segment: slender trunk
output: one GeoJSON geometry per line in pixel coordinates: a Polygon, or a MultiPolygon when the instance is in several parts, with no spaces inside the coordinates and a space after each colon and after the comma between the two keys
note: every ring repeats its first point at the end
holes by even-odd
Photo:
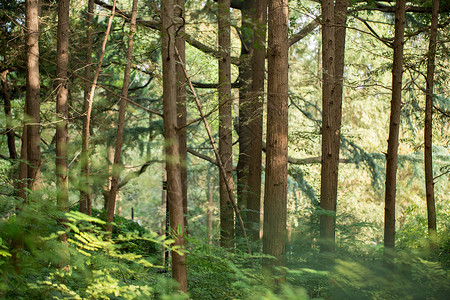
{"type": "MultiPolygon", "coordinates": [[[[334,5],[333,2],[323,2],[322,7],[324,24],[323,25],[323,47],[322,52],[323,66],[323,91],[322,148],[321,196],[321,208],[336,214],[340,141],[340,135],[342,112],[343,82],[343,75],[345,52],[346,20],[347,14],[348,0],[338,0],[334,5]]],[[[320,250],[323,252],[333,252],[335,248],[335,217],[324,214],[320,216],[320,250]]]]}
{"type": "Polygon", "coordinates": [[[236,170],[237,176],[237,196],[238,202],[246,228],[248,228],[247,207],[247,201],[249,194],[248,183],[251,139],[250,124],[252,113],[250,87],[251,89],[251,78],[252,74],[251,65],[251,56],[253,53],[253,37],[251,32],[253,24],[250,19],[250,14],[254,7],[255,1],[251,0],[249,1],[243,1],[241,7],[241,20],[242,24],[240,32],[241,38],[241,48],[239,70],[239,121],[238,128],[239,156],[236,170]]]}
{"type": "MultiPolygon", "coordinates": [[[[204,124],[212,147],[216,158],[217,164],[219,168],[220,174],[223,178],[227,178],[227,173],[218,151],[216,143],[214,139],[209,125],[207,121],[204,113],[199,99],[191,81],[184,66],[183,67],[183,71],[187,80],[190,89],[193,95],[199,112],[202,120],[204,124]]],[[[233,189],[233,182],[225,181],[225,184],[232,207],[240,225],[241,230],[244,240],[246,240],[247,248],[248,253],[251,254],[251,249],[249,245],[245,228],[238,206],[234,198],[233,189]]]]}
{"type": "Polygon", "coordinates": [[[85,49],[86,53],[86,60],[85,77],[84,94],[83,111],[85,114],[83,118],[82,142],[81,163],[81,173],[79,185],[80,187],[80,212],[90,215],[92,214],[92,200],[90,188],[89,159],[88,150],[88,143],[87,141],[89,132],[88,129],[88,125],[87,112],[89,108],[89,99],[90,83],[92,75],[92,68],[91,64],[92,60],[92,48],[93,44],[92,40],[93,34],[93,22],[94,0],[88,0],[87,28],[86,33],[86,45],[85,49]]]}
{"type": "Polygon", "coordinates": [[[405,0],[397,0],[395,10],[395,32],[393,46],[394,53],[393,56],[392,83],[392,90],[391,109],[389,130],[388,147],[386,156],[386,172],[385,195],[385,214],[384,239],[385,255],[390,251],[386,250],[395,248],[395,210],[396,188],[397,161],[398,159],[399,133],[401,106],[402,78],[403,68],[403,51],[404,37],[405,15],[405,0]]]}
{"type": "Polygon", "coordinates": [[[40,169],[41,163],[40,146],[40,91],[39,58],[39,0],[26,0],[26,28],[27,64],[26,104],[26,121],[25,123],[27,135],[27,141],[28,179],[28,188],[32,191],[40,188],[40,169]]]}
{"type": "Polygon", "coordinates": [[[59,0],[58,17],[57,48],[57,97],[56,110],[59,121],[56,126],[56,161],[57,187],[57,205],[60,210],[64,211],[68,210],[68,136],[68,71],[69,55],[68,51],[69,47],[69,9],[70,0],[59,0]]]}
{"type": "Polygon", "coordinates": [[[121,153],[123,142],[123,135],[125,124],[125,118],[127,102],[128,92],[132,58],[133,50],[133,38],[136,30],[137,8],[137,0],[133,0],[132,9],[130,29],[130,34],[128,42],[128,47],[126,57],[126,64],[122,89],[119,112],[117,131],[117,137],[112,170],[112,174],[111,187],[108,200],[107,211],[107,230],[112,234],[112,223],[114,219],[115,206],[118,189],[120,170],[119,172],[121,157],[121,153]]]}
{"type": "MultiPolygon", "coordinates": [[[[168,192],[168,205],[170,213],[170,224],[175,246],[181,247],[182,252],[184,249],[184,235],[183,200],[181,184],[181,170],[177,131],[177,102],[176,71],[175,46],[175,29],[176,23],[174,24],[174,0],[162,1],[161,13],[162,27],[161,33],[162,37],[163,88],[164,124],[164,128],[166,159],[166,164],[168,192]]],[[[172,276],[180,285],[182,291],[187,292],[187,284],[186,255],[181,255],[172,250],[172,276]]]]}
{"type": "MultiPolygon", "coordinates": [[[[23,199],[25,205],[26,202],[27,204],[27,195],[26,190],[28,179],[28,167],[26,161],[27,163],[27,134],[26,117],[25,115],[21,141],[21,150],[20,157],[21,159],[19,165],[19,175],[17,187],[18,191],[17,194],[19,198],[23,199]]],[[[25,113],[26,115],[26,110],[27,111],[25,107],[25,113]]]]}
{"type": "Polygon", "coordinates": [[[439,12],[439,0],[432,0],[432,18],[431,23],[429,47],[427,67],[426,103],[425,108],[425,129],[424,133],[425,149],[424,153],[425,167],[425,174],[426,196],[428,220],[428,230],[431,243],[429,244],[435,248],[437,233],[436,214],[434,194],[433,172],[432,157],[432,124],[433,102],[433,90],[435,62],[437,31],[439,12]]]}
{"type": "MultiPolygon", "coordinates": [[[[177,130],[178,137],[181,165],[181,183],[183,202],[184,226],[188,228],[187,217],[188,206],[187,201],[187,144],[186,137],[187,133],[186,128],[187,113],[186,104],[186,79],[181,66],[185,64],[185,39],[184,35],[185,31],[184,24],[181,24],[181,26],[177,31],[176,42],[176,48],[178,49],[180,62],[176,64],[177,84],[177,125],[179,129],[177,130]]],[[[184,19],[185,15],[185,0],[176,0],[175,16],[184,19]]]]}
{"type": "Polygon", "coordinates": [[[268,88],[267,111],[266,163],[264,213],[263,237],[263,252],[279,259],[278,263],[283,264],[286,247],[287,190],[287,159],[288,137],[288,0],[273,0],[268,3],[268,88]]]}
{"type": "Polygon", "coordinates": [[[83,125],[82,140],[82,163],[84,164],[82,167],[82,172],[85,177],[85,190],[83,194],[82,192],[81,202],[85,202],[87,205],[87,212],[90,216],[92,212],[92,203],[90,190],[89,169],[89,147],[90,127],[90,123],[92,108],[92,104],[97,83],[106,49],[106,45],[112,25],[112,21],[114,17],[115,13],[116,4],[116,0],[114,0],[112,8],[104,38],[102,45],[100,56],[98,61],[93,79],[92,84],[89,91],[89,96],[87,100],[87,108],[85,117],[83,125]]]}
{"type": "Polygon", "coordinates": [[[252,79],[251,92],[251,109],[252,115],[249,122],[250,131],[251,135],[250,146],[248,182],[247,215],[249,226],[249,235],[254,242],[260,238],[261,199],[262,143],[263,104],[264,99],[265,60],[266,52],[265,46],[266,42],[267,0],[256,1],[255,9],[251,12],[252,19],[252,23],[257,24],[254,30],[253,53],[251,60],[252,79]]]}
{"type": "Polygon", "coordinates": [[[6,130],[8,146],[9,153],[11,159],[17,159],[18,157],[16,148],[15,144],[15,140],[14,131],[12,127],[12,115],[11,108],[10,89],[7,77],[9,70],[4,70],[1,74],[2,89],[4,98],[4,108],[6,123],[6,130]]]}
{"type": "Polygon", "coordinates": [[[233,211],[227,189],[227,183],[231,185],[233,173],[232,156],[232,124],[231,109],[232,105],[231,98],[231,79],[230,48],[231,44],[230,33],[230,0],[218,0],[218,39],[220,55],[219,62],[219,87],[218,91],[219,95],[219,153],[225,169],[226,177],[220,176],[220,225],[221,233],[220,242],[221,246],[228,248],[232,248],[234,244],[234,218],[233,211]]]}

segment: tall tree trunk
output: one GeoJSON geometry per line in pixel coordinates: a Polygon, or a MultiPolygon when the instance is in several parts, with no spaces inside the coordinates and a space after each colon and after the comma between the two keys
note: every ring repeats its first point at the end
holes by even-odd
{"type": "MultiPolygon", "coordinates": [[[[181,182],[183,202],[184,226],[188,228],[187,217],[188,206],[187,199],[187,191],[188,187],[187,182],[187,144],[186,137],[187,133],[186,128],[187,113],[186,104],[186,78],[183,71],[183,66],[185,63],[185,41],[184,32],[185,34],[184,22],[177,31],[176,42],[176,47],[178,50],[180,62],[176,64],[177,84],[177,125],[179,129],[177,130],[178,137],[181,165],[181,182]]],[[[181,18],[179,19],[184,21],[185,15],[185,0],[176,0],[175,17],[181,18]]]]}
{"type": "Polygon", "coordinates": [[[403,68],[403,50],[404,38],[405,16],[405,0],[397,0],[395,10],[395,32],[393,44],[393,51],[392,88],[391,109],[389,130],[388,147],[386,157],[386,172],[385,195],[385,213],[384,240],[385,254],[388,254],[389,250],[394,248],[395,244],[395,210],[396,188],[396,181],[398,154],[401,105],[402,80],[403,68]]]}
{"type": "Polygon", "coordinates": [[[4,98],[4,108],[6,123],[6,130],[8,146],[9,153],[11,159],[17,159],[18,157],[16,148],[15,144],[15,140],[14,131],[12,127],[12,115],[11,108],[10,89],[7,77],[10,70],[4,70],[1,74],[2,89],[4,98]]]}
{"type": "Polygon", "coordinates": [[[80,212],[90,215],[92,214],[92,200],[90,188],[89,159],[87,137],[88,139],[88,125],[87,112],[89,108],[89,93],[91,85],[90,83],[92,76],[92,65],[91,67],[92,59],[92,48],[93,44],[92,40],[93,32],[93,22],[94,0],[88,0],[87,24],[85,49],[86,53],[86,62],[85,75],[84,94],[83,111],[85,114],[83,118],[82,143],[80,184],[79,182],[80,190],[80,212]]]}
{"type": "Polygon", "coordinates": [[[26,122],[25,122],[27,137],[27,152],[28,170],[27,175],[29,179],[28,184],[28,188],[32,191],[40,188],[40,169],[41,163],[40,146],[40,91],[39,58],[39,0],[26,0],[25,4],[26,8],[26,35],[27,57],[27,73],[26,96],[26,122]]]}
{"type": "Polygon", "coordinates": [[[120,170],[121,153],[123,142],[123,135],[125,124],[125,118],[129,85],[133,50],[133,39],[136,30],[137,8],[137,0],[133,0],[132,9],[130,28],[130,34],[128,42],[128,47],[126,57],[126,63],[121,96],[117,129],[117,137],[114,155],[114,160],[112,170],[112,174],[111,187],[108,199],[107,212],[107,230],[112,234],[112,223],[114,219],[115,206],[118,189],[120,170]]]}
{"type": "Polygon", "coordinates": [[[268,7],[268,88],[267,111],[267,121],[265,191],[263,235],[263,250],[265,254],[271,255],[279,259],[279,263],[284,263],[286,244],[287,192],[287,159],[288,137],[288,0],[270,0],[268,7]]]}
{"type": "MultiPolygon", "coordinates": [[[[166,165],[168,189],[168,203],[170,214],[170,224],[175,246],[179,246],[184,251],[184,235],[183,200],[181,184],[181,174],[180,157],[177,132],[177,100],[175,42],[175,29],[176,23],[174,24],[174,0],[162,1],[161,13],[162,27],[162,52],[163,74],[163,95],[164,117],[164,134],[166,142],[165,148],[166,152],[166,165]]],[[[181,255],[172,250],[172,276],[180,285],[182,291],[187,292],[186,255],[181,255]]]]}
{"type": "Polygon", "coordinates": [[[220,242],[221,246],[229,248],[233,247],[234,229],[234,217],[233,210],[228,193],[226,180],[231,187],[233,173],[232,158],[232,122],[231,109],[232,105],[231,100],[231,69],[230,48],[231,44],[230,33],[230,0],[218,0],[218,39],[220,55],[219,62],[219,87],[218,91],[219,95],[219,154],[223,163],[226,173],[226,177],[220,176],[220,225],[221,233],[220,242]]]}
{"type": "MultiPolygon", "coordinates": [[[[323,108],[322,123],[322,158],[321,181],[321,208],[336,214],[340,141],[340,135],[342,112],[343,82],[343,75],[345,52],[346,21],[347,15],[348,0],[337,0],[335,4],[331,1],[322,3],[323,29],[322,33],[323,43],[322,53],[323,65],[323,81],[322,104],[323,108]]],[[[333,252],[335,248],[335,217],[324,214],[320,216],[320,250],[323,252],[333,252]]]]}
{"type": "Polygon", "coordinates": [[[60,210],[64,211],[68,210],[68,148],[68,86],[69,42],[69,20],[70,0],[60,0],[58,10],[57,50],[57,95],[56,110],[59,121],[56,126],[56,161],[57,187],[57,205],[60,210]]]}
{"type": "MultiPolygon", "coordinates": [[[[247,207],[248,191],[249,193],[248,184],[250,153],[251,138],[250,125],[250,121],[252,116],[251,105],[251,96],[250,92],[252,72],[251,67],[251,56],[253,53],[253,36],[251,32],[253,24],[250,18],[251,11],[255,9],[256,2],[253,0],[248,1],[243,1],[241,5],[241,19],[242,25],[240,30],[241,44],[241,48],[239,70],[239,117],[238,130],[239,152],[238,162],[236,170],[237,176],[237,197],[239,206],[246,228],[248,228],[247,207]]],[[[235,232],[238,236],[238,231],[235,232]]]]}
{"type": "Polygon", "coordinates": [[[102,44],[99,60],[97,64],[94,76],[89,91],[89,96],[86,104],[87,108],[85,112],[85,116],[83,124],[82,141],[82,176],[84,176],[84,186],[85,190],[82,191],[80,201],[83,205],[87,204],[87,212],[90,216],[92,212],[92,202],[90,189],[89,168],[89,148],[90,126],[90,122],[92,109],[92,105],[95,91],[102,64],[106,49],[106,46],[115,13],[116,5],[116,0],[114,0],[112,7],[111,14],[108,20],[108,24],[102,44]]]}
{"type": "Polygon", "coordinates": [[[429,46],[427,68],[426,102],[425,109],[425,129],[424,134],[425,148],[424,152],[425,170],[426,200],[427,202],[428,230],[431,243],[429,244],[433,247],[435,246],[437,234],[436,214],[434,194],[433,169],[432,158],[432,124],[433,102],[433,90],[435,62],[436,47],[439,10],[439,0],[432,0],[432,14],[429,46]]]}
{"type": "Polygon", "coordinates": [[[253,241],[259,240],[260,234],[261,202],[261,185],[262,145],[262,132],[264,93],[265,65],[266,48],[265,50],[266,38],[267,8],[267,0],[258,0],[251,14],[252,22],[255,26],[253,38],[253,54],[251,60],[252,79],[251,90],[251,100],[250,109],[252,115],[249,121],[249,125],[251,137],[250,141],[249,158],[248,186],[247,209],[247,218],[249,225],[249,235],[253,241]]]}

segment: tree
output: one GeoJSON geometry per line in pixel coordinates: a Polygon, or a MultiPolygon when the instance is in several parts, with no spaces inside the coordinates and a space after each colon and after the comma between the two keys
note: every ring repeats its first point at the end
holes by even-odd
{"type": "Polygon", "coordinates": [[[11,123],[12,121],[11,103],[10,94],[10,87],[8,81],[8,76],[9,70],[4,70],[0,75],[1,76],[2,88],[4,100],[4,109],[6,121],[6,130],[8,145],[9,155],[11,159],[17,159],[18,157],[15,143],[15,139],[14,130],[11,123]]]}
{"type": "MultiPolygon", "coordinates": [[[[180,151],[181,169],[181,178],[183,202],[184,226],[187,227],[187,213],[188,209],[187,198],[187,191],[188,187],[187,182],[187,144],[186,139],[187,133],[186,122],[187,118],[186,99],[186,79],[182,67],[185,63],[185,42],[184,33],[185,35],[184,21],[178,25],[181,26],[177,29],[176,42],[176,47],[178,51],[180,60],[176,65],[177,83],[177,124],[178,128],[177,132],[180,151]]],[[[180,21],[185,19],[185,0],[176,0],[175,13],[175,17],[179,18],[180,21]]]]}
{"type": "Polygon", "coordinates": [[[424,154],[425,174],[426,196],[428,220],[428,229],[432,247],[435,245],[437,232],[435,203],[434,194],[433,164],[432,153],[432,129],[433,107],[433,96],[434,76],[435,60],[436,48],[437,32],[439,13],[439,0],[432,0],[432,15],[430,33],[429,47],[427,61],[426,93],[425,118],[425,126],[424,135],[425,147],[424,154]]]}
{"type": "Polygon", "coordinates": [[[219,57],[219,86],[218,90],[219,98],[219,154],[224,166],[226,172],[226,176],[220,176],[220,220],[221,238],[220,242],[223,247],[233,247],[234,229],[234,224],[233,209],[230,198],[228,193],[227,184],[232,186],[233,167],[232,162],[232,135],[231,96],[231,75],[230,52],[231,39],[230,38],[230,0],[220,0],[218,3],[218,39],[220,56],[219,57]]]}
{"type": "Polygon", "coordinates": [[[85,44],[86,56],[85,61],[86,65],[84,74],[85,80],[83,88],[84,99],[83,104],[83,112],[87,113],[83,117],[82,141],[81,162],[80,187],[80,212],[90,215],[92,214],[92,200],[90,188],[90,184],[88,143],[87,139],[89,134],[88,129],[88,121],[87,114],[90,105],[89,98],[90,87],[91,87],[90,81],[92,77],[92,68],[91,64],[92,60],[93,32],[93,24],[94,0],[88,0],[87,22],[86,27],[86,46],[85,44]]]}
{"type": "Polygon", "coordinates": [[[27,150],[26,158],[21,159],[28,161],[28,168],[27,173],[28,183],[28,187],[31,191],[39,189],[40,185],[40,169],[41,165],[40,142],[40,85],[39,62],[39,0],[28,0],[25,2],[26,10],[26,38],[27,60],[26,107],[25,111],[26,117],[25,123],[26,131],[26,142],[25,146],[27,150]]]}
{"type": "Polygon", "coordinates": [[[68,197],[68,108],[68,77],[69,55],[69,10],[70,0],[60,0],[58,8],[58,19],[57,42],[57,74],[56,78],[57,88],[56,112],[59,120],[56,126],[56,161],[57,187],[57,204],[60,210],[67,211],[69,202],[68,197]]]}
{"type": "Polygon", "coordinates": [[[111,188],[109,194],[107,208],[107,213],[108,231],[112,233],[112,223],[114,218],[116,198],[118,190],[119,180],[119,172],[123,142],[123,135],[125,124],[125,118],[129,85],[133,52],[133,40],[136,30],[137,8],[137,0],[133,0],[132,9],[130,28],[130,33],[128,41],[128,47],[126,55],[126,63],[122,88],[117,126],[117,138],[115,148],[111,184],[111,188]]]}
{"type": "Polygon", "coordinates": [[[393,249],[395,245],[395,210],[396,188],[399,137],[400,117],[401,112],[403,61],[404,28],[405,24],[405,0],[397,0],[395,10],[395,32],[393,44],[393,48],[394,52],[393,56],[392,79],[392,89],[391,106],[389,130],[388,147],[386,157],[386,172],[385,195],[385,211],[384,240],[385,254],[389,253],[389,249],[393,249]]]}
{"type": "Polygon", "coordinates": [[[250,227],[249,234],[253,240],[258,240],[260,231],[261,193],[262,139],[262,131],[264,94],[265,62],[266,51],[265,47],[266,41],[267,5],[267,0],[254,1],[256,5],[251,13],[252,21],[255,25],[253,36],[253,54],[251,58],[251,68],[252,72],[251,89],[251,99],[250,110],[252,113],[249,123],[251,137],[249,153],[248,190],[247,205],[247,219],[250,227]]]}
{"type": "MultiPolygon", "coordinates": [[[[164,118],[164,132],[165,142],[168,202],[170,214],[170,224],[172,236],[174,240],[174,245],[180,247],[184,251],[184,236],[183,199],[181,187],[181,174],[180,157],[177,132],[177,96],[176,73],[175,42],[175,27],[176,25],[174,17],[174,0],[162,1],[161,13],[162,27],[162,52],[163,74],[163,96],[164,118]]],[[[187,292],[186,255],[172,250],[172,276],[180,285],[182,291],[187,292]]]]}
{"type": "Polygon", "coordinates": [[[270,0],[268,7],[268,80],[267,113],[266,162],[264,210],[263,237],[263,249],[264,253],[274,256],[282,263],[286,245],[287,191],[287,159],[288,137],[288,0],[270,0]]]}
{"type": "Polygon", "coordinates": [[[341,133],[340,135],[342,112],[343,78],[345,46],[346,24],[348,0],[337,0],[335,4],[331,1],[322,1],[322,16],[323,20],[322,31],[322,71],[323,75],[322,96],[322,155],[321,178],[321,195],[320,204],[321,208],[328,211],[320,216],[320,250],[326,252],[330,252],[334,251],[335,243],[335,218],[337,201],[339,156],[341,133]],[[330,212],[334,216],[329,216],[330,212]]]}

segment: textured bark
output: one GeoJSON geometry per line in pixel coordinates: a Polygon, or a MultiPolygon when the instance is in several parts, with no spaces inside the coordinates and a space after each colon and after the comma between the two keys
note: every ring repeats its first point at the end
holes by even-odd
{"type": "MultiPolygon", "coordinates": [[[[162,1],[161,17],[162,23],[162,52],[163,74],[163,95],[164,117],[164,128],[166,159],[166,165],[168,189],[168,205],[170,213],[170,224],[175,246],[179,246],[184,251],[184,234],[183,201],[181,183],[181,170],[177,131],[177,98],[176,75],[175,41],[174,4],[174,0],[162,1]]],[[[186,255],[181,255],[172,250],[172,276],[180,285],[182,291],[187,292],[186,255]]]]}
{"type": "Polygon", "coordinates": [[[425,172],[426,197],[428,221],[428,230],[431,242],[431,246],[434,247],[436,242],[437,229],[436,218],[436,212],[434,194],[433,169],[432,158],[432,124],[433,102],[433,86],[435,63],[438,19],[439,15],[439,0],[432,0],[432,15],[429,46],[427,66],[427,79],[426,94],[425,117],[425,125],[424,136],[425,148],[424,152],[425,172]]]}
{"type": "MultiPolygon", "coordinates": [[[[340,136],[342,113],[343,77],[345,50],[346,20],[347,14],[348,0],[337,0],[336,3],[324,1],[322,4],[323,25],[322,30],[323,46],[322,51],[323,69],[322,104],[323,108],[322,119],[322,155],[321,178],[321,208],[336,214],[338,179],[339,153],[340,147],[340,136]]],[[[333,252],[335,248],[335,217],[327,214],[320,215],[320,250],[323,252],[333,252]]]]}
{"type": "Polygon", "coordinates": [[[267,0],[259,0],[254,7],[254,9],[251,13],[252,23],[256,25],[253,38],[253,54],[251,58],[251,68],[252,72],[251,89],[251,109],[252,115],[249,121],[250,135],[249,163],[248,180],[247,218],[249,225],[249,235],[252,240],[258,240],[260,236],[261,198],[261,183],[262,149],[262,134],[264,91],[265,67],[265,61],[266,51],[265,47],[266,41],[267,5],[267,0]]]}
{"type": "Polygon", "coordinates": [[[384,241],[385,253],[390,252],[386,250],[395,248],[395,211],[396,189],[396,181],[398,154],[399,138],[399,132],[401,108],[402,77],[403,71],[403,51],[404,37],[405,15],[405,0],[397,0],[395,10],[395,32],[393,46],[394,53],[393,56],[392,83],[392,89],[391,108],[389,130],[388,146],[386,158],[386,172],[385,195],[385,213],[384,236],[384,241]]]}
{"type": "Polygon", "coordinates": [[[27,153],[28,169],[27,173],[28,179],[28,188],[32,191],[40,188],[40,169],[41,163],[40,146],[40,96],[39,53],[39,0],[28,0],[25,2],[26,8],[26,41],[27,57],[26,112],[26,119],[25,123],[27,136],[27,153]]]}
{"type": "Polygon", "coordinates": [[[60,210],[64,211],[68,210],[68,136],[68,84],[69,44],[69,0],[59,0],[58,15],[57,46],[57,92],[56,109],[58,120],[56,127],[56,159],[57,191],[57,205],[60,210]]]}
{"type": "Polygon", "coordinates": [[[89,99],[90,83],[92,76],[91,58],[92,54],[93,38],[93,20],[94,0],[88,0],[87,28],[86,33],[86,43],[85,47],[86,55],[86,64],[84,77],[86,79],[83,92],[84,94],[83,111],[85,114],[83,118],[82,141],[81,164],[82,164],[79,184],[80,188],[80,212],[90,215],[92,214],[92,200],[90,188],[90,184],[88,144],[86,140],[89,137],[85,133],[89,134],[88,129],[88,124],[87,113],[90,104],[89,99]]]}
{"type": "Polygon", "coordinates": [[[237,195],[238,203],[246,228],[248,228],[247,207],[248,191],[249,193],[248,183],[250,156],[251,135],[250,128],[250,121],[252,116],[251,105],[251,96],[250,92],[252,72],[251,67],[251,56],[253,52],[253,45],[252,22],[250,19],[250,13],[257,1],[252,0],[248,1],[243,1],[241,7],[241,20],[242,24],[240,32],[241,38],[241,49],[239,69],[239,117],[238,130],[239,152],[238,161],[236,170],[237,178],[237,195]]]}
{"type": "Polygon", "coordinates": [[[130,28],[130,33],[128,41],[128,47],[126,57],[126,63],[121,94],[122,97],[120,101],[117,129],[117,137],[116,141],[112,171],[111,187],[108,200],[107,211],[107,230],[112,234],[112,224],[114,217],[116,203],[116,199],[118,191],[120,170],[121,154],[123,142],[123,135],[125,124],[125,118],[127,103],[126,99],[128,96],[129,83],[133,51],[133,39],[136,30],[137,8],[137,0],[133,0],[132,9],[130,28]]]}
{"type": "Polygon", "coordinates": [[[218,40],[220,53],[219,66],[219,86],[218,90],[219,96],[219,155],[225,169],[226,177],[220,176],[220,227],[221,231],[220,242],[221,246],[229,248],[233,247],[234,243],[234,216],[230,198],[228,194],[227,183],[231,185],[233,173],[232,156],[232,122],[231,109],[232,105],[231,98],[231,75],[230,52],[231,39],[230,38],[230,0],[220,0],[218,3],[218,40]]]}
{"type": "Polygon", "coordinates": [[[8,81],[7,76],[9,72],[8,70],[4,70],[1,74],[2,89],[4,98],[4,108],[6,123],[6,129],[8,148],[11,159],[17,159],[18,157],[16,148],[15,144],[15,140],[14,131],[11,123],[12,119],[11,104],[10,93],[10,89],[8,81]]]}
{"type": "Polygon", "coordinates": [[[267,134],[266,143],[267,147],[266,158],[265,193],[263,234],[263,252],[278,258],[278,262],[283,264],[286,246],[287,184],[287,159],[288,137],[288,0],[270,0],[268,7],[268,88],[267,111],[267,134]]]}
{"type": "MultiPolygon", "coordinates": [[[[181,165],[181,182],[183,201],[184,225],[186,228],[188,227],[187,218],[188,205],[187,200],[187,192],[188,188],[187,181],[187,144],[186,139],[187,133],[186,124],[187,120],[186,99],[186,79],[182,67],[185,63],[185,40],[184,36],[185,32],[184,24],[180,23],[175,43],[178,50],[180,61],[176,64],[177,84],[177,125],[179,129],[177,130],[178,137],[181,165]]],[[[180,22],[185,16],[185,0],[176,0],[175,17],[178,17],[180,22]]]]}

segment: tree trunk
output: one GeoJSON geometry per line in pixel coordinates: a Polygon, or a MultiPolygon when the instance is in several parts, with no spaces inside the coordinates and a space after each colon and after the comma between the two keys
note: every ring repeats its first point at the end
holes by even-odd
{"type": "Polygon", "coordinates": [[[395,210],[396,188],[396,181],[398,154],[399,138],[399,132],[401,108],[402,77],[403,69],[403,51],[404,37],[405,15],[405,0],[397,0],[395,10],[395,32],[393,46],[394,53],[393,56],[392,83],[392,88],[391,109],[389,130],[388,147],[386,156],[386,172],[385,195],[385,213],[384,240],[385,254],[389,253],[388,249],[393,249],[395,245],[395,210]]]}
{"type": "MultiPolygon", "coordinates": [[[[321,180],[321,208],[330,212],[335,215],[336,211],[338,182],[339,153],[340,147],[340,135],[342,112],[343,80],[343,75],[345,52],[345,47],[346,23],[348,0],[337,0],[335,5],[332,1],[322,3],[322,14],[323,18],[322,37],[323,41],[322,46],[323,73],[322,112],[322,157],[321,180]]],[[[322,214],[320,217],[320,250],[323,252],[333,252],[335,248],[335,217],[328,214],[322,214]]]]}
{"type": "MultiPolygon", "coordinates": [[[[174,4],[173,0],[162,1],[161,13],[162,27],[162,52],[163,74],[163,95],[164,117],[164,134],[166,142],[165,148],[166,152],[166,165],[168,189],[168,203],[170,214],[170,224],[175,246],[181,247],[180,250],[184,250],[184,235],[183,200],[181,184],[181,174],[180,157],[177,132],[177,97],[176,74],[175,41],[175,30],[176,22],[174,25],[174,4]]],[[[182,291],[187,292],[186,254],[181,255],[172,250],[172,276],[180,285],[182,291]]]]}
{"type": "Polygon", "coordinates": [[[249,225],[249,235],[253,241],[259,240],[260,234],[261,202],[261,176],[262,154],[262,128],[264,95],[265,61],[266,51],[265,47],[266,41],[267,5],[267,0],[257,0],[253,11],[251,12],[252,22],[255,26],[253,38],[253,54],[251,60],[252,77],[250,110],[252,113],[249,123],[251,137],[250,141],[249,158],[248,186],[247,209],[247,218],[249,225]]]}
{"type": "MultiPolygon", "coordinates": [[[[241,5],[241,20],[242,24],[240,32],[241,38],[241,48],[239,70],[239,117],[238,130],[239,152],[238,162],[236,170],[237,176],[237,197],[240,211],[246,228],[248,228],[247,207],[248,191],[249,193],[248,184],[250,153],[251,138],[250,125],[250,121],[252,116],[251,105],[251,96],[250,92],[252,72],[251,67],[251,58],[253,46],[253,37],[251,31],[254,25],[250,19],[251,10],[255,9],[254,4],[257,3],[253,0],[248,1],[243,1],[241,5]]],[[[240,226],[236,223],[236,227],[240,226]]],[[[235,234],[238,235],[238,230],[235,234]]]]}
{"type": "Polygon", "coordinates": [[[231,98],[231,79],[230,48],[231,43],[230,34],[230,0],[220,0],[218,3],[218,39],[220,55],[219,62],[219,87],[218,91],[219,95],[219,154],[223,163],[226,173],[226,177],[220,176],[220,225],[221,233],[220,242],[221,246],[229,248],[233,247],[234,229],[234,217],[233,210],[228,193],[226,180],[231,187],[233,173],[232,158],[232,122],[231,109],[232,105],[231,98]]]}
{"type": "Polygon", "coordinates": [[[84,94],[83,111],[85,114],[83,118],[82,141],[81,164],[81,170],[79,186],[80,186],[80,212],[90,215],[92,214],[92,200],[90,188],[90,184],[88,144],[87,140],[89,132],[88,131],[88,125],[87,112],[89,109],[89,99],[90,83],[92,76],[92,70],[91,61],[93,42],[92,43],[93,30],[93,22],[94,0],[88,0],[87,28],[86,33],[86,45],[85,49],[86,53],[86,66],[84,75],[86,80],[84,86],[84,94]]]}
{"type": "Polygon", "coordinates": [[[114,158],[112,170],[112,174],[111,187],[108,199],[107,212],[107,230],[112,234],[112,223],[114,218],[116,198],[118,189],[120,170],[121,153],[123,142],[123,135],[125,124],[125,118],[127,102],[128,92],[133,50],[133,38],[136,30],[137,8],[137,0],[133,0],[132,9],[130,28],[130,34],[128,42],[128,47],[126,57],[126,63],[123,82],[122,90],[121,94],[122,98],[120,101],[119,113],[117,131],[117,137],[114,155],[114,158]]]}
{"type": "Polygon", "coordinates": [[[26,0],[26,24],[27,70],[26,99],[26,119],[25,123],[27,136],[27,142],[28,180],[28,188],[32,191],[40,188],[40,169],[41,163],[40,146],[40,91],[39,58],[39,0],[26,0]]]}
{"type": "Polygon", "coordinates": [[[56,109],[58,120],[56,127],[56,161],[57,187],[57,205],[60,210],[64,211],[68,210],[68,128],[68,84],[69,44],[69,22],[70,0],[59,0],[58,15],[57,46],[57,94],[56,109]]]}
{"type": "MultiPolygon", "coordinates": [[[[178,30],[175,43],[179,54],[180,62],[176,64],[177,84],[177,125],[179,129],[177,130],[178,137],[181,165],[181,182],[183,202],[184,226],[188,228],[187,217],[188,206],[187,201],[187,144],[186,137],[187,133],[186,128],[187,113],[186,104],[186,78],[183,71],[183,66],[185,63],[185,41],[184,32],[185,34],[184,22],[178,30]]],[[[185,0],[176,0],[175,16],[181,19],[185,18],[185,0]]]]}
{"type": "Polygon", "coordinates": [[[4,108],[6,123],[6,130],[8,146],[9,153],[11,159],[17,159],[18,157],[16,148],[15,144],[15,140],[14,131],[12,127],[12,116],[11,107],[10,90],[8,81],[7,76],[10,70],[4,70],[1,74],[2,89],[4,98],[4,108]]]}
{"type": "Polygon", "coordinates": [[[428,226],[429,237],[431,246],[435,247],[436,243],[437,233],[436,214],[434,194],[433,169],[432,158],[432,124],[433,102],[433,86],[434,80],[435,58],[436,51],[437,31],[439,12],[439,0],[432,0],[432,15],[429,46],[427,68],[426,102],[425,109],[425,129],[424,134],[425,148],[424,152],[425,172],[426,198],[427,204],[428,226]]]}
{"type": "Polygon", "coordinates": [[[264,220],[263,229],[263,252],[278,258],[278,263],[284,264],[286,244],[287,190],[287,159],[288,137],[288,0],[273,0],[268,3],[268,88],[267,111],[266,165],[265,182],[264,220]]]}

